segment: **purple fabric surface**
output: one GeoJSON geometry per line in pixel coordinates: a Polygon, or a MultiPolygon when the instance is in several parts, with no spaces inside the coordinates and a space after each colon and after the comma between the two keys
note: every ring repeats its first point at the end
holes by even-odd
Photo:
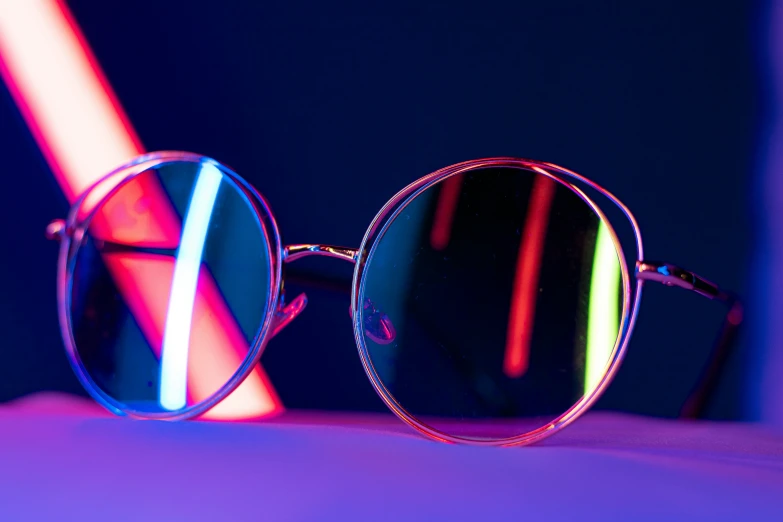
{"type": "Polygon", "coordinates": [[[544,443],[526,448],[483,448],[447,445],[424,440],[390,416],[299,413],[260,423],[139,422],[108,416],[89,401],[45,394],[0,406],[0,520],[160,521],[232,520],[374,520],[690,520],[783,520],[783,433],[752,425],[677,422],[606,413],[593,413],[544,443]]]}

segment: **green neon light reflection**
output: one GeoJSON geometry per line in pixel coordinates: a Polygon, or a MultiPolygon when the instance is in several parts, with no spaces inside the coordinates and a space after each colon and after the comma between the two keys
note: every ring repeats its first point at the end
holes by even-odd
{"type": "Polygon", "coordinates": [[[589,393],[601,380],[615,344],[619,329],[619,314],[618,297],[620,289],[620,267],[616,249],[610,233],[605,223],[601,220],[597,235],[591,275],[588,310],[588,320],[584,386],[584,393],[589,393]]]}

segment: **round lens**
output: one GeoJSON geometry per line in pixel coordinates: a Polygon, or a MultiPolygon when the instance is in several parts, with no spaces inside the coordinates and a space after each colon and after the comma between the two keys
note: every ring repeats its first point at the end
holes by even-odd
{"type": "MultiPolygon", "coordinates": [[[[148,169],[120,184],[91,209],[83,236],[79,230],[74,234],[75,250],[69,258],[70,292],[66,297],[76,354],[90,380],[117,408],[142,414],[181,411],[208,401],[230,381],[253,351],[275,293],[272,249],[255,203],[247,189],[211,161],[172,161],[148,169]]],[[[254,374],[249,375],[247,386],[254,386],[254,374]]],[[[264,386],[257,375],[255,386],[264,386]]]]}
{"type": "Polygon", "coordinates": [[[477,440],[498,440],[524,436],[547,426],[594,392],[608,369],[623,319],[626,278],[614,234],[589,203],[571,188],[544,175],[522,169],[506,167],[481,169],[449,177],[421,192],[394,216],[372,244],[358,297],[362,307],[363,352],[378,392],[418,423],[449,436],[477,440]]]}

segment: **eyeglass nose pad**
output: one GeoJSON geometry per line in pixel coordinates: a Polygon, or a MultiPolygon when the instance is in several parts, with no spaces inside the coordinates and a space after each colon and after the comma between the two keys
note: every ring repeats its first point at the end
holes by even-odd
{"type": "Polygon", "coordinates": [[[301,313],[305,308],[308,302],[306,294],[302,292],[288,304],[284,304],[281,302],[273,320],[271,331],[271,336],[275,336],[301,313]]]}
{"type": "Polygon", "coordinates": [[[365,334],[373,341],[378,344],[384,345],[392,343],[396,337],[396,331],[391,320],[388,315],[379,311],[375,307],[370,299],[365,299],[364,304],[364,322],[365,334]]]}

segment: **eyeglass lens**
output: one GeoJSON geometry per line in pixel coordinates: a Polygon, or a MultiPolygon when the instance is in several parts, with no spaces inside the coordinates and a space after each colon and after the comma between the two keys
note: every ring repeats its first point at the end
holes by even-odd
{"type": "Polygon", "coordinates": [[[211,162],[174,161],[151,168],[126,181],[96,205],[85,234],[70,262],[71,278],[69,306],[75,349],[87,375],[106,396],[125,408],[141,412],[175,411],[207,400],[231,379],[247,356],[267,312],[266,298],[272,285],[267,237],[246,190],[211,162]]]}
{"type": "Polygon", "coordinates": [[[489,168],[449,177],[421,193],[400,212],[377,241],[369,257],[360,298],[364,304],[365,344],[371,366],[390,397],[417,420],[448,435],[478,439],[500,439],[526,434],[547,425],[589,394],[601,380],[618,336],[623,300],[620,259],[609,230],[595,211],[573,190],[541,174],[513,168],[489,168]]]}

